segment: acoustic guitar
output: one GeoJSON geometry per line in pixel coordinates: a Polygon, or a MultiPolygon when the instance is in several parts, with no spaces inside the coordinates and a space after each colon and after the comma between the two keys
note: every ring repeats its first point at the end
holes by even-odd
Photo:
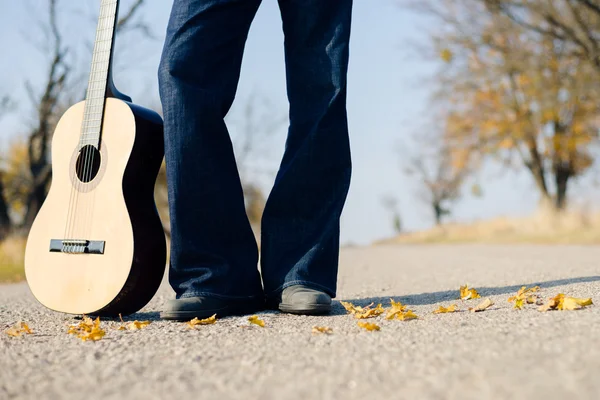
{"type": "Polygon", "coordinates": [[[87,91],[85,100],[68,108],[57,124],[52,141],[52,182],[47,197],[34,221],[28,237],[25,258],[26,279],[33,294],[40,303],[53,310],[73,314],[109,315],[128,314],[138,311],[154,296],[162,280],[166,266],[166,240],[154,199],[154,186],[164,154],[162,118],[156,113],[131,103],[131,99],[116,90],[113,83],[111,69],[114,39],[118,15],[119,0],[102,0],[87,91]]]}

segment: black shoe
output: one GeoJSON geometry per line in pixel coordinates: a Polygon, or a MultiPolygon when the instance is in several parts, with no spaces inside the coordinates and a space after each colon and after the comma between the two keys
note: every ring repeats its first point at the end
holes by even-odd
{"type": "Polygon", "coordinates": [[[295,314],[308,315],[317,315],[326,314],[331,311],[331,297],[327,294],[321,291],[310,288],[303,285],[294,285],[284,289],[279,298],[273,300],[269,303],[272,309],[278,309],[283,312],[295,314]]]}
{"type": "Polygon", "coordinates": [[[216,314],[219,318],[232,315],[238,315],[251,314],[264,310],[265,306],[263,298],[257,299],[228,299],[212,297],[201,297],[193,297],[177,299],[168,301],[160,315],[161,319],[183,321],[195,318],[204,319],[216,314]]]}

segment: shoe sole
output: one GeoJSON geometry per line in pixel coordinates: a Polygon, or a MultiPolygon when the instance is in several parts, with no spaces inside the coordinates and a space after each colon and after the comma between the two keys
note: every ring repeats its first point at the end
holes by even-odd
{"type": "Polygon", "coordinates": [[[218,318],[237,315],[246,315],[256,313],[264,310],[264,307],[250,306],[229,306],[223,308],[208,310],[197,310],[175,311],[164,311],[160,313],[160,318],[165,320],[184,321],[188,321],[194,318],[203,319],[208,318],[216,314],[218,318]]]}
{"type": "Polygon", "coordinates": [[[328,314],[332,308],[330,304],[309,304],[302,307],[295,306],[289,304],[281,303],[278,307],[279,310],[286,313],[296,314],[303,315],[319,315],[328,314]]]}

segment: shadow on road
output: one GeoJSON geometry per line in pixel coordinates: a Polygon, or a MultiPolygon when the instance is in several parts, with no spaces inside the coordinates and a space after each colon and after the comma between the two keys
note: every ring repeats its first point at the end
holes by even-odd
{"type": "MultiPolygon", "coordinates": [[[[380,303],[385,304],[389,304],[390,297],[404,304],[411,305],[428,305],[435,304],[440,302],[458,300],[458,289],[452,290],[405,295],[351,299],[341,299],[344,301],[348,301],[355,305],[362,306],[366,306],[372,303],[376,304],[380,303]]],[[[475,287],[482,297],[500,295],[513,293],[517,291],[523,286],[531,287],[538,286],[542,289],[546,289],[558,286],[581,283],[600,281],[600,276],[589,276],[575,278],[554,280],[542,282],[538,281],[515,285],[496,287],[475,287]]],[[[339,315],[346,314],[346,311],[340,303],[336,301],[333,306],[332,315],[339,315]]]]}

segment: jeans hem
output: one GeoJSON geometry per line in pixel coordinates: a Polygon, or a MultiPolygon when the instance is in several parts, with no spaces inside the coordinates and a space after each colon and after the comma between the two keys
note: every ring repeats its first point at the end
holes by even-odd
{"type": "Polygon", "coordinates": [[[292,281],[286,282],[276,289],[272,291],[267,294],[267,298],[271,298],[274,297],[284,290],[285,288],[296,285],[303,285],[313,289],[324,291],[326,293],[332,298],[336,298],[336,292],[327,287],[317,283],[309,281],[303,280],[296,280],[292,281]]]}
{"type": "Polygon", "coordinates": [[[206,292],[186,292],[186,293],[176,296],[176,299],[181,299],[195,297],[209,297],[222,299],[229,300],[260,300],[264,298],[264,295],[262,294],[250,296],[228,296],[214,293],[206,292]]]}

